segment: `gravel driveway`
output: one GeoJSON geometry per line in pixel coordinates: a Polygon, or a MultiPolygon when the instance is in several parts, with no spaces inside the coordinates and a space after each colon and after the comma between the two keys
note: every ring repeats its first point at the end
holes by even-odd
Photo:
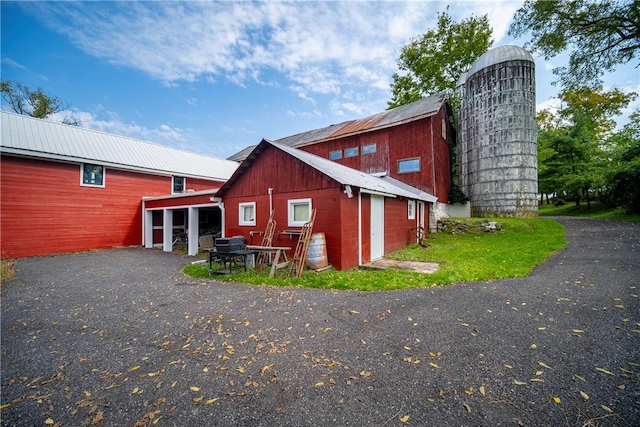
{"type": "Polygon", "coordinates": [[[81,425],[122,426],[514,426],[640,426],[640,224],[584,219],[558,219],[566,228],[569,245],[526,278],[374,293],[225,284],[183,276],[180,269],[192,258],[150,250],[132,248],[17,260],[15,279],[2,287],[1,318],[2,421],[4,426],[81,425]]]}

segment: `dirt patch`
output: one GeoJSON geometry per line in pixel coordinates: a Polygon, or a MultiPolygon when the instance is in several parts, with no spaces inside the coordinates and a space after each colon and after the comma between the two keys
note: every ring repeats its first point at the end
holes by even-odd
{"type": "Polygon", "coordinates": [[[431,274],[437,272],[439,268],[439,264],[433,263],[414,261],[405,261],[389,259],[384,259],[384,258],[364,265],[363,268],[380,269],[396,269],[420,272],[421,273],[431,274]]]}

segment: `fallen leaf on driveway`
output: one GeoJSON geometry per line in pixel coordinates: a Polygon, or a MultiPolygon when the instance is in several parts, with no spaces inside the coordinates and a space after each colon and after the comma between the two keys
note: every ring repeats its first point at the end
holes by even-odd
{"type": "Polygon", "coordinates": [[[605,369],[601,368],[596,368],[597,371],[610,375],[614,375],[613,373],[605,369]]]}

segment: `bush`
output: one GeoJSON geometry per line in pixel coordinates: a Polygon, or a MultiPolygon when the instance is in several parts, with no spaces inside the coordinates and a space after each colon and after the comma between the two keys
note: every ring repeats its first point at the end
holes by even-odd
{"type": "Polygon", "coordinates": [[[468,196],[466,196],[460,187],[456,184],[452,184],[449,192],[448,199],[450,204],[453,204],[458,203],[463,204],[469,201],[469,200],[468,196]]]}

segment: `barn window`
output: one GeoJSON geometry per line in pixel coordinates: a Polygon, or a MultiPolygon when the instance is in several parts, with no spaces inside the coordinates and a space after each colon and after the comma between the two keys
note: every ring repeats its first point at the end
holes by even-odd
{"type": "Polygon", "coordinates": [[[354,157],[358,155],[358,147],[350,147],[352,148],[347,148],[343,151],[345,151],[345,158],[352,157],[354,157]]]}
{"type": "Polygon", "coordinates": [[[408,215],[408,219],[410,220],[415,219],[415,200],[408,200],[408,206],[407,204],[408,211],[407,209],[408,215]]]}
{"type": "Polygon", "coordinates": [[[81,164],[81,185],[89,186],[104,187],[104,167],[100,165],[88,164],[81,164]]]}
{"type": "Polygon", "coordinates": [[[329,155],[330,160],[337,160],[342,158],[342,150],[337,150],[335,151],[331,151],[329,155]]]}
{"type": "Polygon", "coordinates": [[[302,226],[310,220],[310,216],[312,209],[312,202],[310,198],[306,199],[294,199],[288,201],[288,226],[302,226]]]}
{"type": "Polygon", "coordinates": [[[256,226],[256,202],[247,202],[245,203],[239,203],[239,225],[244,226],[256,226]]]}
{"type": "Polygon", "coordinates": [[[172,192],[175,193],[181,193],[185,191],[186,183],[186,179],[185,177],[173,176],[172,179],[172,192]]]}
{"type": "Polygon", "coordinates": [[[372,144],[364,145],[362,148],[362,153],[363,155],[367,154],[371,154],[376,152],[376,144],[374,143],[372,144]]]}
{"type": "Polygon", "coordinates": [[[412,158],[410,159],[404,159],[398,161],[398,173],[420,172],[420,158],[412,158]]]}

